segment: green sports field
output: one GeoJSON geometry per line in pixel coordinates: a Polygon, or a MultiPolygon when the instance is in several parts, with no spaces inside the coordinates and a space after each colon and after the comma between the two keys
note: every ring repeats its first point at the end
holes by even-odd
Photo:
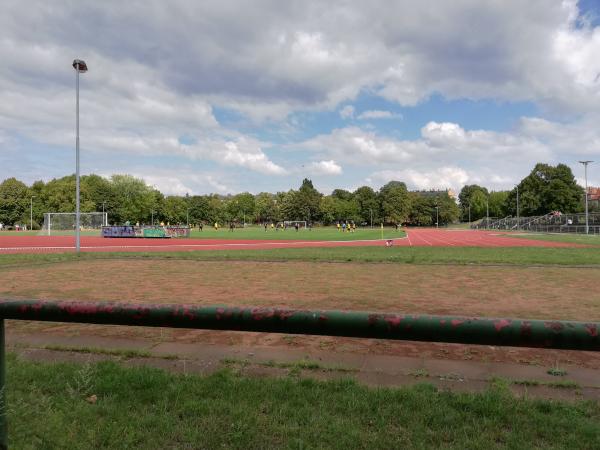
{"type": "Polygon", "coordinates": [[[315,227],[311,229],[300,229],[297,231],[292,228],[275,230],[270,228],[265,231],[264,227],[252,226],[248,226],[245,228],[237,228],[232,231],[224,227],[217,230],[211,227],[204,227],[203,231],[198,231],[198,228],[192,230],[191,237],[197,239],[212,239],[277,240],[329,241],[349,241],[358,240],[395,239],[405,237],[404,230],[397,230],[387,227],[382,230],[381,228],[358,228],[353,232],[345,232],[339,231],[334,227],[315,227]]]}

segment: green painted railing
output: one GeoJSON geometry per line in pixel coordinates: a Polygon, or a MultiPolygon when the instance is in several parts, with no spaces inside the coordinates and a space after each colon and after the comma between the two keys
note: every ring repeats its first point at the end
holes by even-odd
{"type": "Polygon", "coordinates": [[[455,343],[485,345],[600,351],[600,322],[553,321],[495,318],[485,318],[335,311],[311,311],[276,308],[265,308],[181,305],[157,305],[99,302],[0,301],[0,428],[0,450],[7,448],[5,393],[4,319],[140,326],[228,330],[351,337],[455,343]]]}

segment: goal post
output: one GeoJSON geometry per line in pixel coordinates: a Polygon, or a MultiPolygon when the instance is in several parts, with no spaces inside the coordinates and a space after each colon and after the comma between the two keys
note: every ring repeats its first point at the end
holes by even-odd
{"type": "Polygon", "coordinates": [[[302,228],[306,229],[307,227],[307,221],[284,221],[284,227],[287,228],[294,228],[297,223],[299,227],[302,228]]]}
{"type": "MultiPolygon", "coordinates": [[[[66,232],[75,232],[76,226],[76,213],[44,213],[44,220],[40,235],[41,234],[49,236],[53,234],[63,234],[66,232]]],[[[93,230],[100,230],[103,226],[107,225],[107,212],[91,212],[87,213],[80,213],[80,231],[93,230]]]]}

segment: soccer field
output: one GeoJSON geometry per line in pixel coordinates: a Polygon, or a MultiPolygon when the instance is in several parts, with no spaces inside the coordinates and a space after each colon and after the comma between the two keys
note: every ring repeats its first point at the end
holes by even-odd
{"type": "Polygon", "coordinates": [[[297,232],[294,228],[278,229],[280,230],[268,228],[266,232],[264,227],[252,226],[248,226],[244,228],[236,228],[232,231],[225,227],[220,228],[216,230],[212,227],[205,226],[202,232],[196,228],[192,230],[190,237],[197,239],[231,239],[254,240],[292,240],[315,241],[343,241],[364,240],[387,239],[397,239],[405,236],[404,230],[385,227],[383,230],[378,227],[373,228],[359,227],[353,232],[345,232],[339,231],[334,227],[315,227],[311,229],[300,228],[297,232]]]}

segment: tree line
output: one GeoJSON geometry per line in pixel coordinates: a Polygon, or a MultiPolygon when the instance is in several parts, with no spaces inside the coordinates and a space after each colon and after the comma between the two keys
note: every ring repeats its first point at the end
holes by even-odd
{"type": "MultiPolygon", "coordinates": [[[[511,191],[490,192],[484,187],[473,185],[462,187],[457,203],[446,191],[409,191],[405,183],[391,180],[377,191],[368,186],[362,186],[352,192],[338,188],[329,195],[324,195],[315,189],[310,179],[304,179],[300,187],[285,192],[253,194],[246,192],[235,195],[206,195],[166,196],[140,179],[129,175],[116,175],[106,178],[96,175],[81,176],[81,212],[107,211],[110,224],[163,222],[172,224],[225,223],[233,221],[251,223],[277,222],[285,220],[300,220],[328,225],[340,221],[352,221],[359,224],[406,224],[419,226],[444,225],[461,220],[477,220],[488,215],[498,217],[516,213],[516,188],[511,191]]],[[[45,212],[73,212],[75,208],[75,175],[70,175],[47,182],[37,181],[30,186],[14,178],[9,178],[0,183],[0,222],[6,224],[29,224],[31,205],[35,228],[41,226],[45,212]]],[[[545,164],[537,164],[529,176],[519,182],[521,215],[545,214],[550,211],[577,212],[582,208],[583,189],[577,185],[569,167],[560,163],[556,168],[545,164]]]]}

